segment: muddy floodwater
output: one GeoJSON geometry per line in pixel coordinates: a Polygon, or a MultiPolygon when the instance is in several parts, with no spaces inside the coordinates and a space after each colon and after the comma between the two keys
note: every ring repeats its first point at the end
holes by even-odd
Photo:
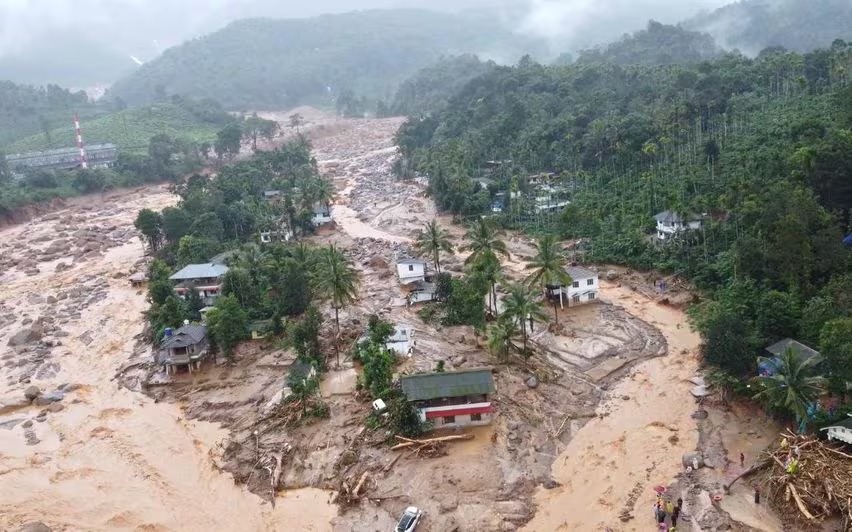
{"type": "Polygon", "coordinates": [[[133,352],[144,323],[142,313],[147,307],[144,292],[130,287],[126,277],[144,252],[131,227],[139,208],[161,208],[177,200],[163,189],[148,189],[113,199],[92,198],[91,202],[0,232],[0,256],[18,263],[3,270],[0,292],[2,307],[0,398],[7,407],[22,398],[26,386],[35,385],[45,392],[65,387],[62,409],[40,406],[6,409],[0,419],[0,529],[14,529],[23,523],[36,520],[71,530],[317,530],[328,530],[336,511],[323,490],[305,489],[284,493],[273,507],[237,485],[215,467],[220,443],[227,433],[213,424],[186,420],[177,406],[154,402],[145,396],[119,387],[112,377],[133,352]],[[87,243],[100,241],[101,229],[115,226],[120,233],[97,245],[97,256],[72,258],[61,252],[58,259],[39,261],[55,239],[65,239],[64,250],[96,246],[87,243]],[[41,319],[51,320],[39,341],[9,347],[10,337],[41,319]]]}
{"type": "MultiPolygon", "coordinates": [[[[150,187],[106,197],[95,196],[29,222],[0,230],[0,530],[13,530],[30,521],[42,521],[57,530],[209,531],[300,531],[389,530],[413,491],[430,511],[420,528],[442,532],[455,522],[459,530],[649,530],[654,485],[668,485],[681,470],[681,454],[695,449],[699,438],[689,380],[696,372],[699,337],[689,329],[684,312],[658,303],[619,283],[602,282],[601,304],[564,314],[570,335],[552,335],[542,328],[532,340],[566,381],[528,385],[523,369],[505,365],[496,376],[504,386],[494,398],[502,410],[495,424],[474,429],[475,439],[455,444],[447,456],[431,461],[406,456],[396,470],[380,479],[396,489],[384,504],[363,501],[341,516],[330,491],[309,487],[281,491],[271,504],[235,481],[227,469],[225,448],[231,433],[220,424],[195,419],[206,398],[176,398],[160,401],[120,386],[118,377],[151,349],[140,342],[147,305],[144,289],[131,287],[127,276],[146,267],[143,247],[132,225],[140,208],[161,209],[178,201],[165,187],[150,187]],[[35,385],[41,395],[33,404],[23,398],[35,385]]],[[[388,168],[395,154],[391,139],[401,119],[342,121],[317,113],[307,127],[321,171],[333,181],[338,192],[333,211],[335,227],[317,238],[346,239],[365,281],[356,310],[341,312],[341,321],[379,311],[418,326],[417,356],[400,364],[410,370],[427,371],[439,359],[453,367],[491,359],[469,330],[430,329],[415,319],[414,310],[396,304],[398,289],[390,265],[397,250],[407,250],[417,229],[437,214],[419,182],[378,181],[372,167],[388,168]]],[[[343,416],[349,406],[363,418],[352,395],[359,375],[351,365],[325,374],[320,393],[340,406],[327,430],[303,453],[318,460],[335,449],[333,429],[347,437],[358,429],[343,416]]],[[[728,440],[753,455],[772,430],[754,436],[734,417],[719,417],[716,423],[729,431],[728,440]]],[[[508,275],[520,278],[532,249],[525,236],[506,235],[512,257],[503,264],[508,275]]],[[[771,517],[750,511],[743,492],[725,503],[743,522],[775,524],[771,517]]],[[[378,449],[364,449],[362,460],[379,455],[381,465],[391,462],[378,449]]],[[[461,272],[463,253],[447,259],[447,268],[461,272]]],[[[442,219],[456,238],[464,231],[442,219]]]]}

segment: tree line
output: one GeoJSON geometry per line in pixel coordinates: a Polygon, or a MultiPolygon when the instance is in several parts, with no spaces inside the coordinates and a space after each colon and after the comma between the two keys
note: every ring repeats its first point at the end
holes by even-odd
{"type": "Polygon", "coordinates": [[[587,241],[586,260],[624,264],[690,278],[702,292],[706,301],[692,310],[693,321],[704,338],[703,358],[743,383],[754,375],[762,348],[784,337],[794,337],[820,350],[826,360],[815,366],[835,393],[845,393],[845,382],[852,382],[852,352],[841,346],[852,344],[851,311],[838,294],[852,293],[850,255],[842,240],[849,231],[852,184],[852,46],[837,40],[831,48],[802,55],[772,48],[751,59],[734,53],[692,65],[622,66],[594,62],[565,66],[541,66],[526,58],[514,67],[497,67],[468,82],[441,110],[411,118],[397,135],[403,159],[400,169],[428,175],[430,192],[441,209],[477,218],[502,197],[504,212],[492,216],[498,225],[587,241]],[[701,230],[684,232],[662,246],[654,240],[654,214],[666,210],[703,219],[701,230]],[[541,192],[541,180],[566,192],[571,204],[545,224],[533,224],[533,198],[541,192]],[[478,179],[484,176],[493,182],[485,187],[478,179]]]}

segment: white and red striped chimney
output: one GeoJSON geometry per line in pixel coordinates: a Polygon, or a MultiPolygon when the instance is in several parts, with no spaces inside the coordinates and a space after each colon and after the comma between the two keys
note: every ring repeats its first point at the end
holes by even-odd
{"type": "Polygon", "coordinates": [[[74,114],[74,124],[76,133],[77,145],[79,151],[79,155],[81,168],[86,169],[88,168],[88,164],[85,150],[80,124],[78,114],[74,114]]]}

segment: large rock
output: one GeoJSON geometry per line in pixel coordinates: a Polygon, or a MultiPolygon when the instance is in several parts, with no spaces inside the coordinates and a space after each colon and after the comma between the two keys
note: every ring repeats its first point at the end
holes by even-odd
{"type": "Polygon", "coordinates": [[[38,397],[41,393],[40,387],[32,385],[25,389],[24,394],[25,398],[29,401],[32,401],[38,397]]]}
{"type": "Polygon", "coordinates": [[[528,388],[534,389],[538,387],[539,386],[539,382],[538,378],[534,375],[526,379],[525,383],[528,388]]]}
{"type": "Polygon", "coordinates": [[[35,326],[22,329],[16,333],[9,339],[8,344],[10,346],[21,346],[36,342],[41,339],[43,332],[40,326],[35,326]]]}
{"type": "Polygon", "coordinates": [[[17,397],[5,397],[0,399],[0,416],[29,406],[31,402],[30,399],[17,397]]]}
{"type": "Polygon", "coordinates": [[[43,523],[43,522],[37,521],[24,524],[23,526],[19,528],[19,532],[52,532],[52,529],[43,523]]]}

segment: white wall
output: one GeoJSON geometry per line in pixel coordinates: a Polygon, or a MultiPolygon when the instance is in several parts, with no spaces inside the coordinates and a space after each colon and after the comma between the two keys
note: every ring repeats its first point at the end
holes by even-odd
{"type": "Polygon", "coordinates": [[[399,264],[398,262],[397,267],[398,277],[401,279],[406,279],[421,278],[425,277],[425,264],[421,263],[413,263],[399,264]]]}

